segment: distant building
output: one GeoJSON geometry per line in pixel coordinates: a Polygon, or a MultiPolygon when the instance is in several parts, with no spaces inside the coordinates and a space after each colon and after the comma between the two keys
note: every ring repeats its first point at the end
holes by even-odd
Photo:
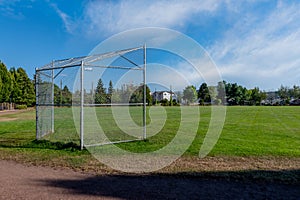
{"type": "Polygon", "coordinates": [[[300,105],[300,99],[294,99],[290,101],[290,105],[300,105]]]}
{"type": "Polygon", "coordinates": [[[276,91],[269,91],[271,92],[266,92],[266,99],[262,100],[261,104],[264,105],[280,105],[282,104],[282,100],[279,96],[278,92],[276,91]]]}
{"type": "Polygon", "coordinates": [[[165,99],[166,100],[170,101],[172,96],[172,100],[175,100],[173,99],[177,100],[177,97],[175,93],[168,91],[154,91],[156,92],[152,93],[152,97],[153,101],[157,101],[159,102],[165,99]]]}

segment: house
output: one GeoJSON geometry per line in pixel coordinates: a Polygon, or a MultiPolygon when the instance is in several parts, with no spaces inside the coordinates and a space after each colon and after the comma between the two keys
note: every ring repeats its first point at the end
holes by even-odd
{"type": "Polygon", "coordinates": [[[172,100],[175,100],[173,99],[177,100],[177,97],[175,93],[168,91],[154,91],[156,92],[152,93],[152,97],[153,101],[155,101],[159,102],[163,100],[167,100],[170,101],[172,97],[172,100]]]}
{"type": "Polygon", "coordinates": [[[300,99],[295,99],[290,101],[290,105],[300,105],[300,99]]]}
{"type": "Polygon", "coordinates": [[[280,99],[279,95],[277,91],[269,91],[271,92],[266,92],[266,99],[265,99],[261,101],[261,105],[281,105],[283,103],[281,97],[280,99]]]}

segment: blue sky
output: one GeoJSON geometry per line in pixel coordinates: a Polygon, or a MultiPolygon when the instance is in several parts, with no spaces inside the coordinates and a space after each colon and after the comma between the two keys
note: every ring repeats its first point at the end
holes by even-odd
{"type": "Polygon", "coordinates": [[[77,0],[69,1],[33,0],[0,0],[0,23],[1,27],[0,36],[1,47],[0,52],[0,60],[10,67],[23,67],[32,78],[35,68],[48,63],[52,60],[77,56],[86,55],[101,42],[114,34],[130,29],[148,27],[158,27],[174,29],[194,39],[205,48],[217,66],[223,78],[230,82],[236,82],[249,88],[258,87],[266,91],[278,89],[281,84],[289,86],[300,85],[300,1],[252,0],[237,1],[233,0],[173,1],[135,1],[129,0],[125,1],[81,1],[77,0]]]}

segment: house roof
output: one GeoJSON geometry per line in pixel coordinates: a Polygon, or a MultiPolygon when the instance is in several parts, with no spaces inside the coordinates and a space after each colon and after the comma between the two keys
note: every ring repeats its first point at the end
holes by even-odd
{"type": "Polygon", "coordinates": [[[300,105],[300,99],[296,99],[292,101],[291,100],[290,104],[295,105],[300,105]]]}
{"type": "Polygon", "coordinates": [[[165,92],[173,94],[176,94],[174,92],[166,91],[156,91],[152,94],[159,93],[157,94],[161,94],[165,92]]]}

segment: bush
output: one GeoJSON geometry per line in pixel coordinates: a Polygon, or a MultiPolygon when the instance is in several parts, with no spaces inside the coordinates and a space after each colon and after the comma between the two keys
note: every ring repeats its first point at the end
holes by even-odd
{"type": "Polygon", "coordinates": [[[166,99],[164,99],[160,101],[161,105],[164,106],[169,106],[169,101],[166,99]]]}
{"type": "Polygon", "coordinates": [[[16,109],[21,109],[19,110],[26,109],[27,109],[27,105],[18,105],[17,104],[16,109]]]}

